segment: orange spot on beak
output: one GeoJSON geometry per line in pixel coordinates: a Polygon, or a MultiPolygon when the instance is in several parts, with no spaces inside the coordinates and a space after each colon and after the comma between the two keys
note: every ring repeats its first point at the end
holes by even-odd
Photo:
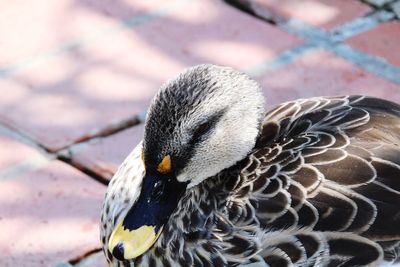
{"type": "Polygon", "coordinates": [[[158,164],[157,171],[163,174],[168,173],[170,172],[172,167],[171,166],[171,159],[169,155],[168,155],[164,157],[159,165],[158,164]]]}

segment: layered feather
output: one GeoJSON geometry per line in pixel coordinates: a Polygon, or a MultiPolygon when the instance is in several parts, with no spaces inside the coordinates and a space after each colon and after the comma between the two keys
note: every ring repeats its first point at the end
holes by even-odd
{"type": "MultiPolygon", "coordinates": [[[[316,98],[293,101],[282,104],[266,114],[256,146],[247,158],[186,192],[153,248],[143,255],[131,261],[118,262],[106,251],[110,265],[115,266],[364,266],[378,265],[385,261],[392,263],[400,261],[400,107],[392,102],[364,96],[316,98]]],[[[115,201],[111,199],[105,203],[112,203],[113,207],[104,207],[102,221],[102,240],[106,249],[109,236],[119,217],[132,202],[127,191],[125,203],[122,196],[114,195],[115,201]]],[[[140,165],[139,148],[118,172],[124,173],[133,164],[140,165]]],[[[121,187],[124,181],[113,181],[108,198],[121,187]]],[[[139,185],[144,169],[140,167],[134,181],[139,185]]]]}

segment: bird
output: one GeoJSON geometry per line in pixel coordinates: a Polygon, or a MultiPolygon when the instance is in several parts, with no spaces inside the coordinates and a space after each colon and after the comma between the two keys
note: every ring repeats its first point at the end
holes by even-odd
{"type": "Polygon", "coordinates": [[[249,267],[280,266],[377,266],[400,263],[400,105],[387,100],[362,95],[315,97],[285,102],[266,112],[264,97],[260,85],[246,74],[229,67],[206,64],[201,64],[187,69],[161,86],[151,102],[146,117],[143,139],[126,158],[109,183],[102,208],[100,234],[103,250],[109,266],[244,266],[249,267]]]}

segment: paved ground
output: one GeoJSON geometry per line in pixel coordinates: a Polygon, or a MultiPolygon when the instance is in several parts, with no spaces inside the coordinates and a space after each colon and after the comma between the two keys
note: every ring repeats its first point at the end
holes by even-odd
{"type": "Polygon", "coordinates": [[[0,101],[0,266],[51,266],[66,267],[105,266],[104,259],[99,251],[98,222],[105,185],[125,156],[141,140],[145,112],[150,100],[162,82],[189,66],[206,62],[233,66],[250,74],[262,83],[269,107],[290,99],[321,95],[366,94],[400,101],[400,1],[382,0],[370,0],[363,2],[356,0],[235,0],[231,1],[175,0],[168,1],[100,0],[46,0],[33,4],[28,1],[1,2],[0,30],[2,37],[0,44],[0,87],[3,91],[0,101]]]}

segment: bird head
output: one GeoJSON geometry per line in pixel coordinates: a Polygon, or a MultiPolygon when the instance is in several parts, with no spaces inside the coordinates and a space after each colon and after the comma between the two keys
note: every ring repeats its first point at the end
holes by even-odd
{"type": "MultiPolygon", "coordinates": [[[[259,132],[264,111],[263,96],[257,83],[244,74],[230,68],[211,65],[201,65],[188,69],[178,76],[164,84],[154,98],[151,104],[147,115],[142,150],[142,159],[145,171],[136,199],[123,218],[116,225],[108,241],[108,248],[117,259],[122,260],[132,259],[144,253],[154,244],[186,191],[234,164],[247,156],[254,146],[259,132]]],[[[119,179],[118,174],[112,179],[119,179]]]]}

